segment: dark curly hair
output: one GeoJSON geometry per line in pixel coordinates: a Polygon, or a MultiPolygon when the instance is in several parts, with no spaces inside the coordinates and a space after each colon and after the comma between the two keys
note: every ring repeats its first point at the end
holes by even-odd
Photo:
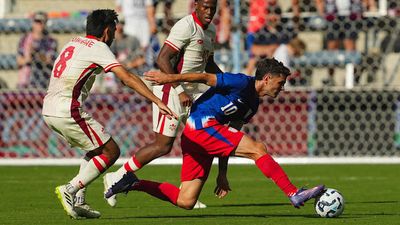
{"type": "Polygon", "coordinates": [[[262,80],[265,75],[269,73],[273,76],[278,76],[282,75],[286,77],[290,75],[291,74],[289,69],[283,65],[283,63],[278,61],[274,58],[266,58],[262,59],[257,63],[256,72],[255,74],[256,80],[262,80]]]}
{"type": "Polygon", "coordinates": [[[86,33],[87,35],[91,35],[99,38],[102,36],[105,29],[110,26],[115,26],[118,22],[118,15],[114,10],[110,9],[99,9],[91,12],[87,17],[86,29],[86,33]]]}

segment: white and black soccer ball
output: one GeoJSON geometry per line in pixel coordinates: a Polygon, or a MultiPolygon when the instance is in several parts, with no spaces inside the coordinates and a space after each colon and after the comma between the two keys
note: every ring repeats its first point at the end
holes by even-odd
{"type": "Polygon", "coordinates": [[[336,217],[340,216],[343,212],[345,204],[345,201],[343,197],[336,189],[327,188],[323,194],[316,198],[315,203],[315,209],[317,214],[322,217],[328,217],[326,218],[336,217]]]}

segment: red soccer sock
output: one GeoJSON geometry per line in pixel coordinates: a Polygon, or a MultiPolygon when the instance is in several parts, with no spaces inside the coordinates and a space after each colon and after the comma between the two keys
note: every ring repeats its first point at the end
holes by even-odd
{"type": "Polygon", "coordinates": [[[291,183],[288,177],[284,171],[281,167],[269,154],[265,154],[265,155],[256,160],[256,162],[255,162],[257,166],[262,172],[265,176],[273,180],[280,189],[288,196],[290,196],[297,192],[297,188],[291,183]]]}
{"type": "Polygon", "coordinates": [[[177,205],[177,200],[179,195],[180,189],[177,187],[167,182],[161,183],[145,180],[141,180],[131,188],[133,190],[145,192],[151,195],[164,201],[168,201],[175,205],[177,205]]]}

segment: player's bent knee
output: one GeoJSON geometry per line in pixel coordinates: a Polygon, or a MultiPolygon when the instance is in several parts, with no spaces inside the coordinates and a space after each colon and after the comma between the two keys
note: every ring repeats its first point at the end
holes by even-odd
{"type": "Polygon", "coordinates": [[[265,145],[266,144],[264,144],[260,142],[256,142],[253,152],[252,151],[253,157],[251,158],[257,159],[266,154],[267,154],[267,149],[265,145]]]}
{"type": "Polygon", "coordinates": [[[198,200],[190,199],[186,199],[178,198],[177,203],[177,205],[181,208],[188,210],[192,210],[194,207],[197,201],[198,200]]]}
{"type": "Polygon", "coordinates": [[[162,156],[170,153],[172,149],[174,141],[175,138],[172,139],[170,138],[166,140],[157,140],[154,144],[155,146],[154,150],[158,152],[160,157],[161,156],[162,156]]]}
{"type": "Polygon", "coordinates": [[[108,157],[110,161],[115,161],[119,158],[120,154],[120,150],[118,146],[112,138],[105,144],[103,151],[104,154],[108,157]]]}

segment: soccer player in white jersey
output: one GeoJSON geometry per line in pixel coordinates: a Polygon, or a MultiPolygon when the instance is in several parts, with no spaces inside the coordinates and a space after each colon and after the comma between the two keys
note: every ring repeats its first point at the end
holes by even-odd
{"type": "Polygon", "coordinates": [[[113,71],[125,84],[153,102],[158,106],[161,114],[170,117],[174,115],[168,107],[148,89],[138,76],[130,73],[122,66],[118,62],[109,47],[113,41],[118,17],[115,11],[107,9],[93,11],[87,18],[86,37],[76,37],[66,44],[55,62],[47,93],[44,100],[42,112],[44,120],[49,127],[69,142],[72,147],[77,147],[87,152],[81,164],[79,173],[65,185],[58,186],[55,191],[64,209],[68,215],[74,218],[84,217],[91,218],[100,218],[100,213],[90,208],[85,201],[85,188],[116,161],[120,154],[120,149],[110,135],[105,131],[103,126],[82,110],[82,106],[89,93],[96,76],[103,72],[113,71]]]}
{"type": "MultiPolygon", "coordinates": [[[[157,59],[157,63],[161,71],[167,73],[201,73],[205,71],[211,73],[218,73],[222,72],[213,60],[214,45],[216,37],[215,28],[211,22],[216,11],[217,4],[217,0],[195,0],[195,11],[190,15],[186,16],[180,20],[172,27],[171,31],[164,44],[157,59]]],[[[174,83],[153,87],[153,92],[157,96],[175,112],[182,117],[178,120],[168,120],[153,104],[153,129],[155,133],[155,141],[139,149],[119,170],[114,173],[109,173],[104,176],[104,182],[105,190],[122,178],[124,174],[130,171],[136,171],[156,158],[168,154],[171,150],[179,128],[180,121],[185,121],[190,107],[193,100],[197,98],[209,88],[203,84],[174,83]]],[[[116,195],[106,200],[111,206],[115,206],[116,202],[116,195]]],[[[194,208],[205,208],[204,204],[198,202],[194,208]]],[[[220,160],[227,160],[227,158],[220,158],[220,160]]]]}

